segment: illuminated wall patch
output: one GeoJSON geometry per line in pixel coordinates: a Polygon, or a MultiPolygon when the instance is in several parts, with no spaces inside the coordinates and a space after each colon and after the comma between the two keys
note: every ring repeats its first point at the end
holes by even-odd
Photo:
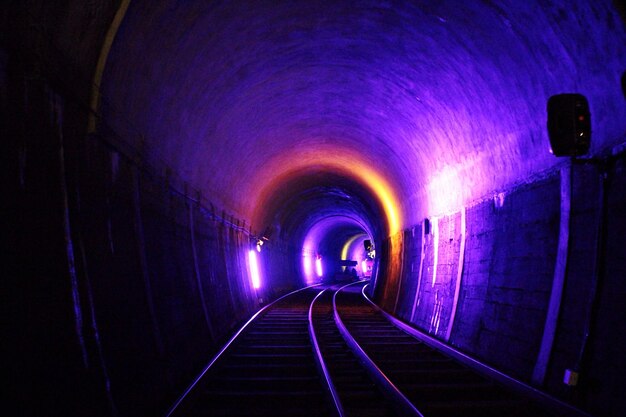
{"type": "Polygon", "coordinates": [[[323,273],[322,265],[322,261],[321,256],[318,255],[316,259],[315,265],[316,269],[316,273],[318,277],[322,277],[323,273]]]}
{"type": "Polygon", "coordinates": [[[462,184],[458,177],[458,172],[452,167],[446,166],[433,175],[428,186],[429,206],[430,213],[437,215],[442,214],[446,214],[453,211],[461,205],[462,197],[462,192],[461,188],[462,184]]]}

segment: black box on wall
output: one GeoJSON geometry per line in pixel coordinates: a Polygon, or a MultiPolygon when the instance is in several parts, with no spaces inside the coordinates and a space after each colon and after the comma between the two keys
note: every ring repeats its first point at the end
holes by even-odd
{"type": "Polygon", "coordinates": [[[581,156],[585,154],[589,151],[591,136],[591,124],[589,106],[587,100],[583,95],[570,93],[555,95],[549,98],[547,107],[548,115],[548,131],[552,153],[556,156],[581,156]]]}

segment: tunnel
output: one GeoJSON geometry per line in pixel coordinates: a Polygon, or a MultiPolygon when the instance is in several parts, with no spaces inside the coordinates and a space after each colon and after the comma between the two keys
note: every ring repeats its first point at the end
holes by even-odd
{"type": "Polygon", "coordinates": [[[626,323],[626,9],[620,1],[315,1],[67,0],[60,2],[9,1],[1,7],[0,98],[3,146],[4,348],[7,416],[162,416],[237,330],[259,311],[286,294],[313,285],[368,279],[367,294],[385,314],[540,392],[594,416],[625,416],[626,323]],[[581,94],[588,103],[592,135],[588,151],[565,155],[554,151],[548,129],[548,100],[562,94],[581,94]]]}

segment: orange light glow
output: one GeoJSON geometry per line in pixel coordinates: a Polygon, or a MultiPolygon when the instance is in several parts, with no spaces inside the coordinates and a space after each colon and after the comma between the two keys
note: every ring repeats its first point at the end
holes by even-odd
{"type": "Polygon", "coordinates": [[[257,211],[263,209],[263,202],[268,201],[280,188],[282,184],[300,172],[316,169],[316,171],[333,173],[351,178],[369,188],[382,207],[386,217],[389,236],[394,235],[399,231],[402,224],[399,201],[394,190],[389,182],[380,172],[375,162],[366,160],[362,152],[349,149],[339,149],[335,146],[319,144],[308,149],[286,152],[275,157],[266,164],[266,172],[274,174],[271,179],[264,177],[265,183],[258,184],[253,181],[250,185],[251,190],[263,190],[257,200],[257,211]]]}
{"type": "Polygon", "coordinates": [[[367,235],[362,233],[360,234],[355,235],[348,239],[342,248],[341,253],[341,260],[347,260],[347,257],[348,251],[353,242],[360,237],[367,236],[367,235]]]}
{"type": "Polygon", "coordinates": [[[387,182],[378,174],[372,171],[367,171],[362,174],[367,184],[374,192],[383,206],[387,217],[390,235],[394,235],[399,231],[400,225],[397,200],[387,182]]]}

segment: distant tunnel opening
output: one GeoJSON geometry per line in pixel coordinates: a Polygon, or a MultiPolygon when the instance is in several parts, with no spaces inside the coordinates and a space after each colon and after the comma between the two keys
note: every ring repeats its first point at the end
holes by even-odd
{"type": "Polygon", "coordinates": [[[292,261],[299,263],[297,267],[301,284],[312,284],[317,282],[333,280],[346,272],[341,260],[352,260],[357,262],[358,276],[363,277],[369,268],[368,276],[372,276],[373,253],[369,257],[358,245],[363,249],[363,240],[367,239],[373,242],[373,246],[381,245],[389,229],[388,216],[381,201],[367,185],[354,178],[333,171],[318,172],[309,169],[296,172],[264,191],[265,196],[257,208],[255,222],[270,246],[273,241],[285,242],[294,249],[300,256],[292,261]],[[366,270],[362,272],[363,262],[371,258],[366,270]]]}

